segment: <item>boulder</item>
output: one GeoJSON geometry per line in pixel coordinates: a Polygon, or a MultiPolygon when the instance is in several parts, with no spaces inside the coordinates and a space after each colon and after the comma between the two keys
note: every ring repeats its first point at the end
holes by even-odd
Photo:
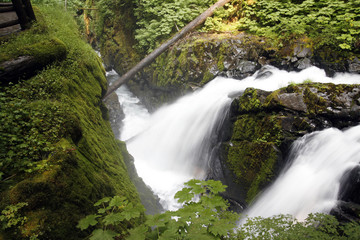
{"type": "MultiPolygon", "coordinates": [[[[267,186],[271,183],[285,165],[291,144],[299,137],[311,132],[331,127],[344,128],[358,124],[360,115],[358,109],[360,107],[359,98],[360,85],[342,85],[311,83],[307,84],[292,85],[272,92],[249,88],[232,102],[228,124],[224,125],[223,130],[231,133],[222,136],[221,145],[218,150],[218,158],[213,161],[220,161],[211,165],[221,169],[211,170],[211,178],[218,179],[231,186],[224,196],[244,207],[249,203],[267,186]]],[[[355,191],[350,189],[343,195],[357,202],[355,191]]],[[[351,177],[356,182],[356,174],[351,177]]],[[[351,184],[352,188],[358,185],[351,184]]]]}

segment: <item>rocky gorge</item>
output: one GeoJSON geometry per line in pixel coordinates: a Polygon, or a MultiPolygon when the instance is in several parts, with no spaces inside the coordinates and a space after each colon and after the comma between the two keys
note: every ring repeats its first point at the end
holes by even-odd
{"type": "MultiPolygon", "coordinates": [[[[234,99],[228,119],[219,132],[217,148],[218,156],[211,161],[211,168],[208,178],[219,180],[230,187],[224,195],[238,209],[245,208],[263,189],[271,183],[285,165],[291,144],[298,138],[308,133],[331,127],[342,129],[359,124],[359,100],[360,94],[358,85],[344,85],[324,84],[308,82],[300,85],[296,84],[271,92],[255,89],[248,89],[240,96],[234,99]]],[[[243,33],[236,35],[227,34],[193,33],[173,46],[127,85],[152,112],[163,104],[171,102],[180,96],[200,88],[218,75],[241,80],[257,72],[260,77],[271,73],[266,69],[270,66],[289,71],[299,71],[314,66],[324,69],[329,77],[339,72],[360,73],[359,59],[354,55],[346,58],[328,49],[313,49],[307,39],[301,39],[281,48],[275,47],[263,38],[243,33]]],[[[345,202],[335,211],[344,218],[351,219],[356,216],[360,209],[356,207],[356,195],[359,177],[355,168],[343,184],[349,187],[341,193],[345,202]],[[352,202],[350,208],[346,202],[352,202]]],[[[114,69],[120,68],[115,64],[114,69]]]]}

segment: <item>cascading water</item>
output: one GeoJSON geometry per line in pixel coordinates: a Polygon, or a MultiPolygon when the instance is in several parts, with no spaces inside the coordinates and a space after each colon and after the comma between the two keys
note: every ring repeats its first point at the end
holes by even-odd
{"type": "MultiPolygon", "coordinates": [[[[194,178],[204,178],[208,170],[208,162],[212,145],[211,140],[212,133],[222,122],[227,113],[232,99],[228,96],[233,96],[240,93],[249,87],[270,91],[286,86],[290,83],[301,83],[307,80],[325,83],[329,82],[350,84],[360,83],[360,79],[358,75],[341,74],[332,79],[327,77],[324,71],[314,67],[309,68],[298,73],[283,71],[269,66],[252,76],[240,81],[233,79],[218,77],[196,92],[183,97],[173,104],[160,109],[150,117],[140,117],[143,127],[129,130],[129,125],[132,121],[125,121],[122,133],[129,132],[127,137],[121,137],[125,140],[129,137],[135,136],[127,142],[129,152],[134,156],[136,168],[138,173],[160,198],[165,209],[173,210],[179,207],[173,197],[176,191],[180,189],[185,181],[194,178]]],[[[120,98],[122,106],[127,105],[120,98]]],[[[127,110],[124,109],[127,118],[127,110]]],[[[121,92],[117,94],[121,97],[121,92]]]]}
{"type": "Polygon", "coordinates": [[[286,167],[277,179],[244,214],[248,218],[257,216],[268,217],[280,214],[290,214],[299,220],[303,220],[307,217],[309,213],[328,213],[336,204],[339,191],[340,181],[345,172],[358,165],[360,161],[360,125],[349,129],[343,132],[337,129],[332,128],[306,135],[294,143],[291,152],[290,166],[286,167]]]}

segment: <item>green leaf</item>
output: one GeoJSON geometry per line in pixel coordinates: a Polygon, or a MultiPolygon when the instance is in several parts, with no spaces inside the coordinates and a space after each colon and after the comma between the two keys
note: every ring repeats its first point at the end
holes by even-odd
{"type": "Polygon", "coordinates": [[[111,197],[107,197],[103,198],[95,203],[94,206],[98,206],[102,204],[103,203],[109,202],[111,199],[111,197]]]}
{"type": "Polygon", "coordinates": [[[108,230],[97,229],[92,232],[92,237],[91,235],[90,240],[113,240],[114,238],[115,237],[119,235],[115,232],[110,230],[108,230]]]}
{"type": "Polygon", "coordinates": [[[146,226],[147,225],[150,227],[165,227],[168,222],[170,221],[172,213],[170,212],[169,211],[162,214],[158,214],[151,216],[147,216],[146,226]]]}
{"type": "Polygon", "coordinates": [[[205,183],[210,191],[214,194],[220,193],[225,191],[227,186],[224,185],[220,182],[222,181],[208,180],[210,181],[206,181],[205,183]]]}
{"type": "Polygon", "coordinates": [[[227,236],[229,231],[233,229],[235,226],[235,222],[229,223],[229,220],[227,219],[218,219],[213,225],[209,227],[209,232],[213,234],[214,236],[218,236],[223,237],[227,236]]]}
{"type": "Polygon", "coordinates": [[[344,43],[340,44],[339,45],[340,48],[345,50],[346,49],[350,50],[351,48],[352,47],[348,44],[344,43]]]}
{"type": "Polygon", "coordinates": [[[106,211],[106,209],[104,208],[100,208],[99,210],[98,208],[98,213],[101,214],[105,213],[106,211]]]}
{"type": "Polygon", "coordinates": [[[125,205],[126,198],[124,197],[116,196],[112,198],[109,204],[109,206],[114,207],[114,206],[119,207],[121,207],[125,205]]]}
{"type": "Polygon", "coordinates": [[[122,214],[126,220],[131,220],[129,219],[140,217],[141,212],[140,208],[133,207],[131,203],[129,205],[124,208],[122,214]]]}
{"type": "Polygon", "coordinates": [[[105,225],[109,225],[113,224],[111,225],[117,224],[121,222],[125,219],[125,216],[122,211],[121,213],[111,213],[104,218],[103,221],[105,225]]]}
{"type": "Polygon", "coordinates": [[[146,238],[146,234],[149,230],[147,226],[142,225],[140,226],[130,230],[129,231],[130,236],[127,238],[125,239],[130,240],[145,240],[146,238]]]}
{"type": "Polygon", "coordinates": [[[90,226],[94,226],[99,222],[95,219],[99,217],[99,215],[89,215],[84,218],[80,220],[77,226],[77,228],[80,228],[82,230],[86,229],[90,226]]]}
{"type": "Polygon", "coordinates": [[[182,190],[178,191],[175,195],[175,199],[178,199],[178,202],[182,203],[191,201],[194,196],[193,192],[192,194],[191,191],[193,189],[189,188],[183,188],[182,190]]]}

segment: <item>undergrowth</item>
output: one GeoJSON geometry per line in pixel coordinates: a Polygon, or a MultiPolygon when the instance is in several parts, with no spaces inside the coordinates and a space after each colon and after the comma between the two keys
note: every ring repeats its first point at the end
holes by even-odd
{"type": "Polygon", "coordinates": [[[227,188],[220,181],[208,180],[209,181],[189,180],[183,189],[176,193],[175,198],[184,206],[176,211],[170,211],[152,216],[147,214],[142,224],[135,228],[118,231],[116,227],[120,223],[141,217],[141,206],[134,206],[125,199],[118,196],[104,198],[94,204],[98,208],[97,213],[87,216],[79,221],[78,227],[82,230],[91,229],[90,240],[105,239],[152,240],[159,239],[190,239],[212,240],[229,239],[247,240],[294,239],[342,240],[349,239],[359,239],[360,235],[359,223],[354,221],[346,223],[340,223],[334,216],[323,214],[311,214],[303,221],[299,221],[290,215],[279,215],[267,218],[259,217],[244,219],[239,223],[240,216],[228,209],[229,203],[219,195],[227,188]]]}
{"type": "MultiPolygon", "coordinates": [[[[140,202],[138,195],[128,176],[123,154],[125,152],[116,141],[107,120],[107,111],[101,100],[107,86],[104,69],[101,60],[90,46],[83,40],[73,16],[74,12],[70,11],[66,12],[63,6],[46,4],[37,6],[35,13],[38,20],[30,29],[11,36],[2,41],[0,55],[3,62],[24,54],[24,50],[52,38],[62,42],[66,49],[66,57],[49,64],[29,79],[21,78],[10,84],[2,84],[0,92],[0,209],[17,209],[23,220],[17,224],[6,227],[9,221],[7,217],[1,217],[0,239],[33,239],[37,236],[41,239],[83,239],[83,234],[76,231],[75,224],[81,217],[92,210],[92,202],[109,195],[114,194],[125,196],[135,204],[140,202]],[[26,204],[19,209],[19,202],[26,204]]],[[[132,220],[129,225],[136,224],[132,220]]]]}
{"type": "Polygon", "coordinates": [[[226,31],[230,24],[233,30],[244,31],[274,39],[279,43],[305,36],[311,38],[315,43],[315,47],[327,46],[331,46],[340,50],[358,51],[360,44],[360,2],[356,0],[322,0],[318,1],[312,0],[267,0],[245,1],[235,0],[229,5],[215,13],[214,16],[208,19],[205,24],[204,30],[209,31],[209,30],[226,31]]]}
{"type": "MultiPolygon", "coordinates": [[[[42,6],[42,14],[36,9],[38,21],[28,30],[12,36],[1,43],[0,62],[13,59],[19,56],[28,54],[28,50],[38,43],[54,38],[58,39],[66,45],[67,59],[61,62],[56,63],[29,80],[3,86],[0,95],[0,159],[0,180],[8,178],[23,171],[31,172],[37,161],[45,160],[54,149],[54,144],[71,132],[78,121],[69,104],[64,101],[63,94],[66,87],[67,77],[74,74],[78,67],[78,59],[87,62],[93,62],[98,56],[85,54],[89,49],[84,49],[84,44],[79,39],[78,29],[74,23],[69,21],[70,13],[54,14],[58,9],[52,7],[42,6]],[[61,29],[55,26],[62,22],[61,29]]],[[[48,48],[54,47],[49,44],[48,48]]]]}

